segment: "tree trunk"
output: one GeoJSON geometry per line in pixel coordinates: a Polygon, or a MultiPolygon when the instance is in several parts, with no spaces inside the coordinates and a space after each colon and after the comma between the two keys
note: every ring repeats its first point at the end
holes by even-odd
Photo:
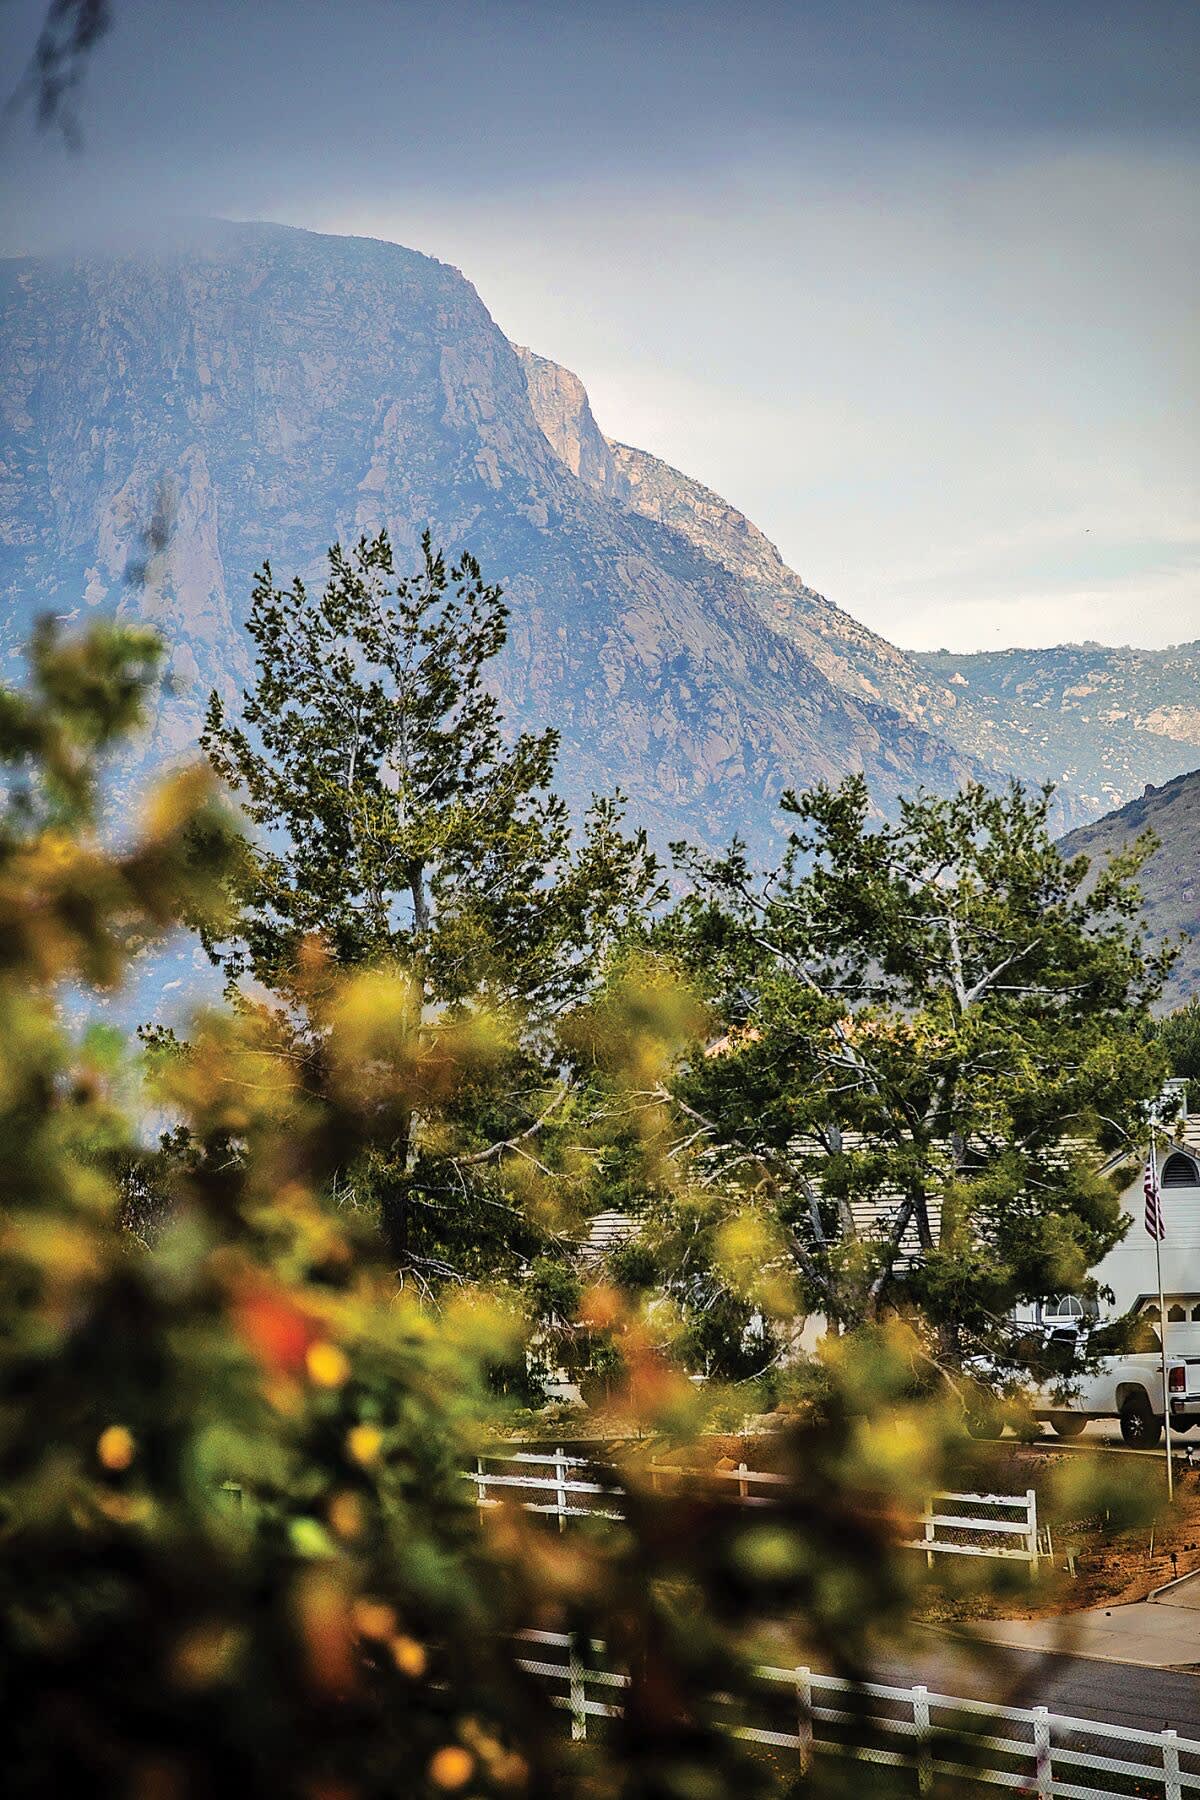
{"type": "Polygon", "coordinates": [[[414,860],[408,866],[407,870],[411,895],[414,909],[414,924],[416,932],[422,937],[427,934],[430,922],[430,915],[425,886],[425,864],[414,860]]]}

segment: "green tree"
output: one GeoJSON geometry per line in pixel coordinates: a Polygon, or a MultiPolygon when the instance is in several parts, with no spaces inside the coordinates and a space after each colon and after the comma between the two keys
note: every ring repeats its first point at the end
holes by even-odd
{"type": "Polygon", "coordinates": [[[1200,1093],[1200,997],[1194,996],[1182,1006],[1161,1018],[1156,1025],[1156,1035],[1172,1074],[1197,1084],[1200,1093]]]}
{"type": "Polygon", "coordinates": [[[1162,1057],[1146,1044],[1144,1027],[1169,959],[1146,954],[1137,926],[1134,877],[1147,845],[1115,860],[1090,883],[1086,858],[1065,859],[1047,833],[1048,795],[970,787],[951,799],[924,797],[903,804],[897,825],[872,825],[866,786],[858,778],[783,802],[794,824],[782,865],[759,878],[739,845],[719,859],[679,849],[694,890],[661,928],[658,943],[694,980],[722,1035],[695,1051],[669,1089],[681,1143],[694,1163],[709,1240],[743,1244],[746,1269],[792,1280],[796,1305],[852,1329],[898,1308],[915,1310],[937,1359],[954,1365],[976,1350],[1005,1355],[1005,1319],[1016,1300],[1088,1286],[1090,1268],[1122,1235],[1117,1180],[1098,1173],[1102,1161],[1138,1131],[1139,1106],[1159,1087],[1162,1057]]]}
{"type": "Polygon", "coordinates": [[[543,1177],[569,1201],[575,1190],[550,1143],[550,1121],[564,1131],[572,1111],[557,1039],[558,1022],[588,993],[609,950],[660,895],[657,867],[642,833],[624,833],[619,799],[595,799],[576,837],[566,805],[551,789],[558,739],[554,729],[506,740],[497,701],[486,685],[487,666],[505,642],[507,610],[470,555],[450,567],[425,538],[422,569],[414,579],[398,579],[386,534],[346,552],[334,547],[324,593],[311,596],[299,581],[281,590],[266,567],[256,586],[248,627],[257,649],[257,680],[236,725],[213,695],[202,742],[214,769],[238,796],[256,831],[231,884],[237,921],[225,937],[206,934],[207,946],[235,986],[253,978],[298,1020],[311,1017],[324,981],[338,970],[367,967],[404,971],[396,1001],[407,1017],[416,1057],[465,1004],[485,1007],[497,1025],[491,1060],[476,1082],[397,1121],[391,1145],[349,1175],[355,1191],[378,1201],[399,1268],[426,1281],[526,1264],[544,1236],[501,1177],[505,1166],[543,1177]]]}

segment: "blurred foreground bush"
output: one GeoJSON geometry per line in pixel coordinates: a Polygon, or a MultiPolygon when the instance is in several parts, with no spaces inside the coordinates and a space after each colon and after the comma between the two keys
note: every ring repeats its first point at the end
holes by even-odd
{"type": "MultiPolygon", "coordinates": [[[[285,1022],[248,1007],[199,1019],[186,1047],[166,1043],[153,1057],[154,1098],[181,1126],[164,1217],[150,1249],[122,1229],[120,1172],[139,1153],[111,1037],[69,1028],[64,996],[113,986],[130,954],[217,905],[237,830],[199,774],[177,776],[151,799],[133,843],[107,850],[98,826],[97,760],[135,721],[158,654],[151,638],[100,626],[80,640],[38,637],[28,691],[0,694],[0,759],[7,773],[0,846],[0,1680],[6,1700],[5,1791],[179,1800],[220,1795],[333,1800],[455,1792],[703,1800],[800,1790],[794,1763],[781,1771],[724,1731],[714,1693],[741,1694],[766,1622],[773,1648],[861,1673],[879,1636],[903,1624],[923,1562],[894,1550],[955,1444],[954,1412],[923,1391],[921,1346],[896,1327],[845,1340],[826,1360],[775,1459],[793,1479],[788,1499],[768,1516],[707,1498],[657,1495],[630,1462],[628,1523],[561,1536],[507,1508],[478,1521],[462,1471],[494,1413],[495,1370],[523,1354],[518,1309],[467,1285],[433,1312],[398,1290],[376,1234],[332,1203],[327,1176],[390,1130],[393,1107],[432,1107],[489,1052],[488,1020],[459,1012],[446,1032],[400,1030],[397,974],[365,971],[333,982],[320,1019],[319,1054],[297,1060],[285,1022]],[[541,1686],[520,1671],[511,1633],[528,1626],[599,1636],[632,1673],[624,1714],[602,1742],[574,1745],[541,1686]]],[[[683,1441],[698,1418],[695,1388],[664,1359],[652,1311],[597,1286],[578,1297],[580,1326],[611,1346],[613,1412],[683,1441]]],[[[803,1791],[845,1792],[845,1770],[817,1767],[803,1791]]],[[[872,1794],[892,1777],[872,1769],[872,1794]]]]}

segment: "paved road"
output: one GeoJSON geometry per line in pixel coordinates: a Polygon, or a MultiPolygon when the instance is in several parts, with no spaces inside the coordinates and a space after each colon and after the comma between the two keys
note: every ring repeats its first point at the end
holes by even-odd
{"type": "Polygon", "coordinates": [[[970,1659],[947,1632],[922,1632],[927,1649],[882,1663],[876,1679],[906,1687],[920,1681],[939,1692],[1026,1707],[1044,1705],[1059,1714],[1149,1730],[1173,1727],[1183,1736],[1200,1739],[1200,1677],[1182,1672],[1070,1656],[994,1647],[984,1661],[970,1659]]]}

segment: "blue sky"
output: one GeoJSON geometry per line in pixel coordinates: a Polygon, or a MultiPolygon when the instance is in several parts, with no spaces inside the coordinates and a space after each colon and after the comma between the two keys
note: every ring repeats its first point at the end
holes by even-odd
{"type": "MultiPolygon", "coordinates": [[[[726,6],[598,3],[583,7],[458,0],[115,0],[116,28],[96,56],[82,99],[82,155],[16,121],[0,142],[0,247],[16,253],[164,215],[202,212],[390,236],[462,267],[509,335],[574,368],[587,383],[602,428],[666,457],[743,507],[809,581],[898,642],[964,648],[1087,638],[1154,645],[1200,635],[1200,449],[1196,301],[1200,268],[1200,9],[1190,0],[936,0],[726,6]]],[[[32,0],[0,0],[0,58],[11,68],[26,54],[42,8],[32,0]]]]}

